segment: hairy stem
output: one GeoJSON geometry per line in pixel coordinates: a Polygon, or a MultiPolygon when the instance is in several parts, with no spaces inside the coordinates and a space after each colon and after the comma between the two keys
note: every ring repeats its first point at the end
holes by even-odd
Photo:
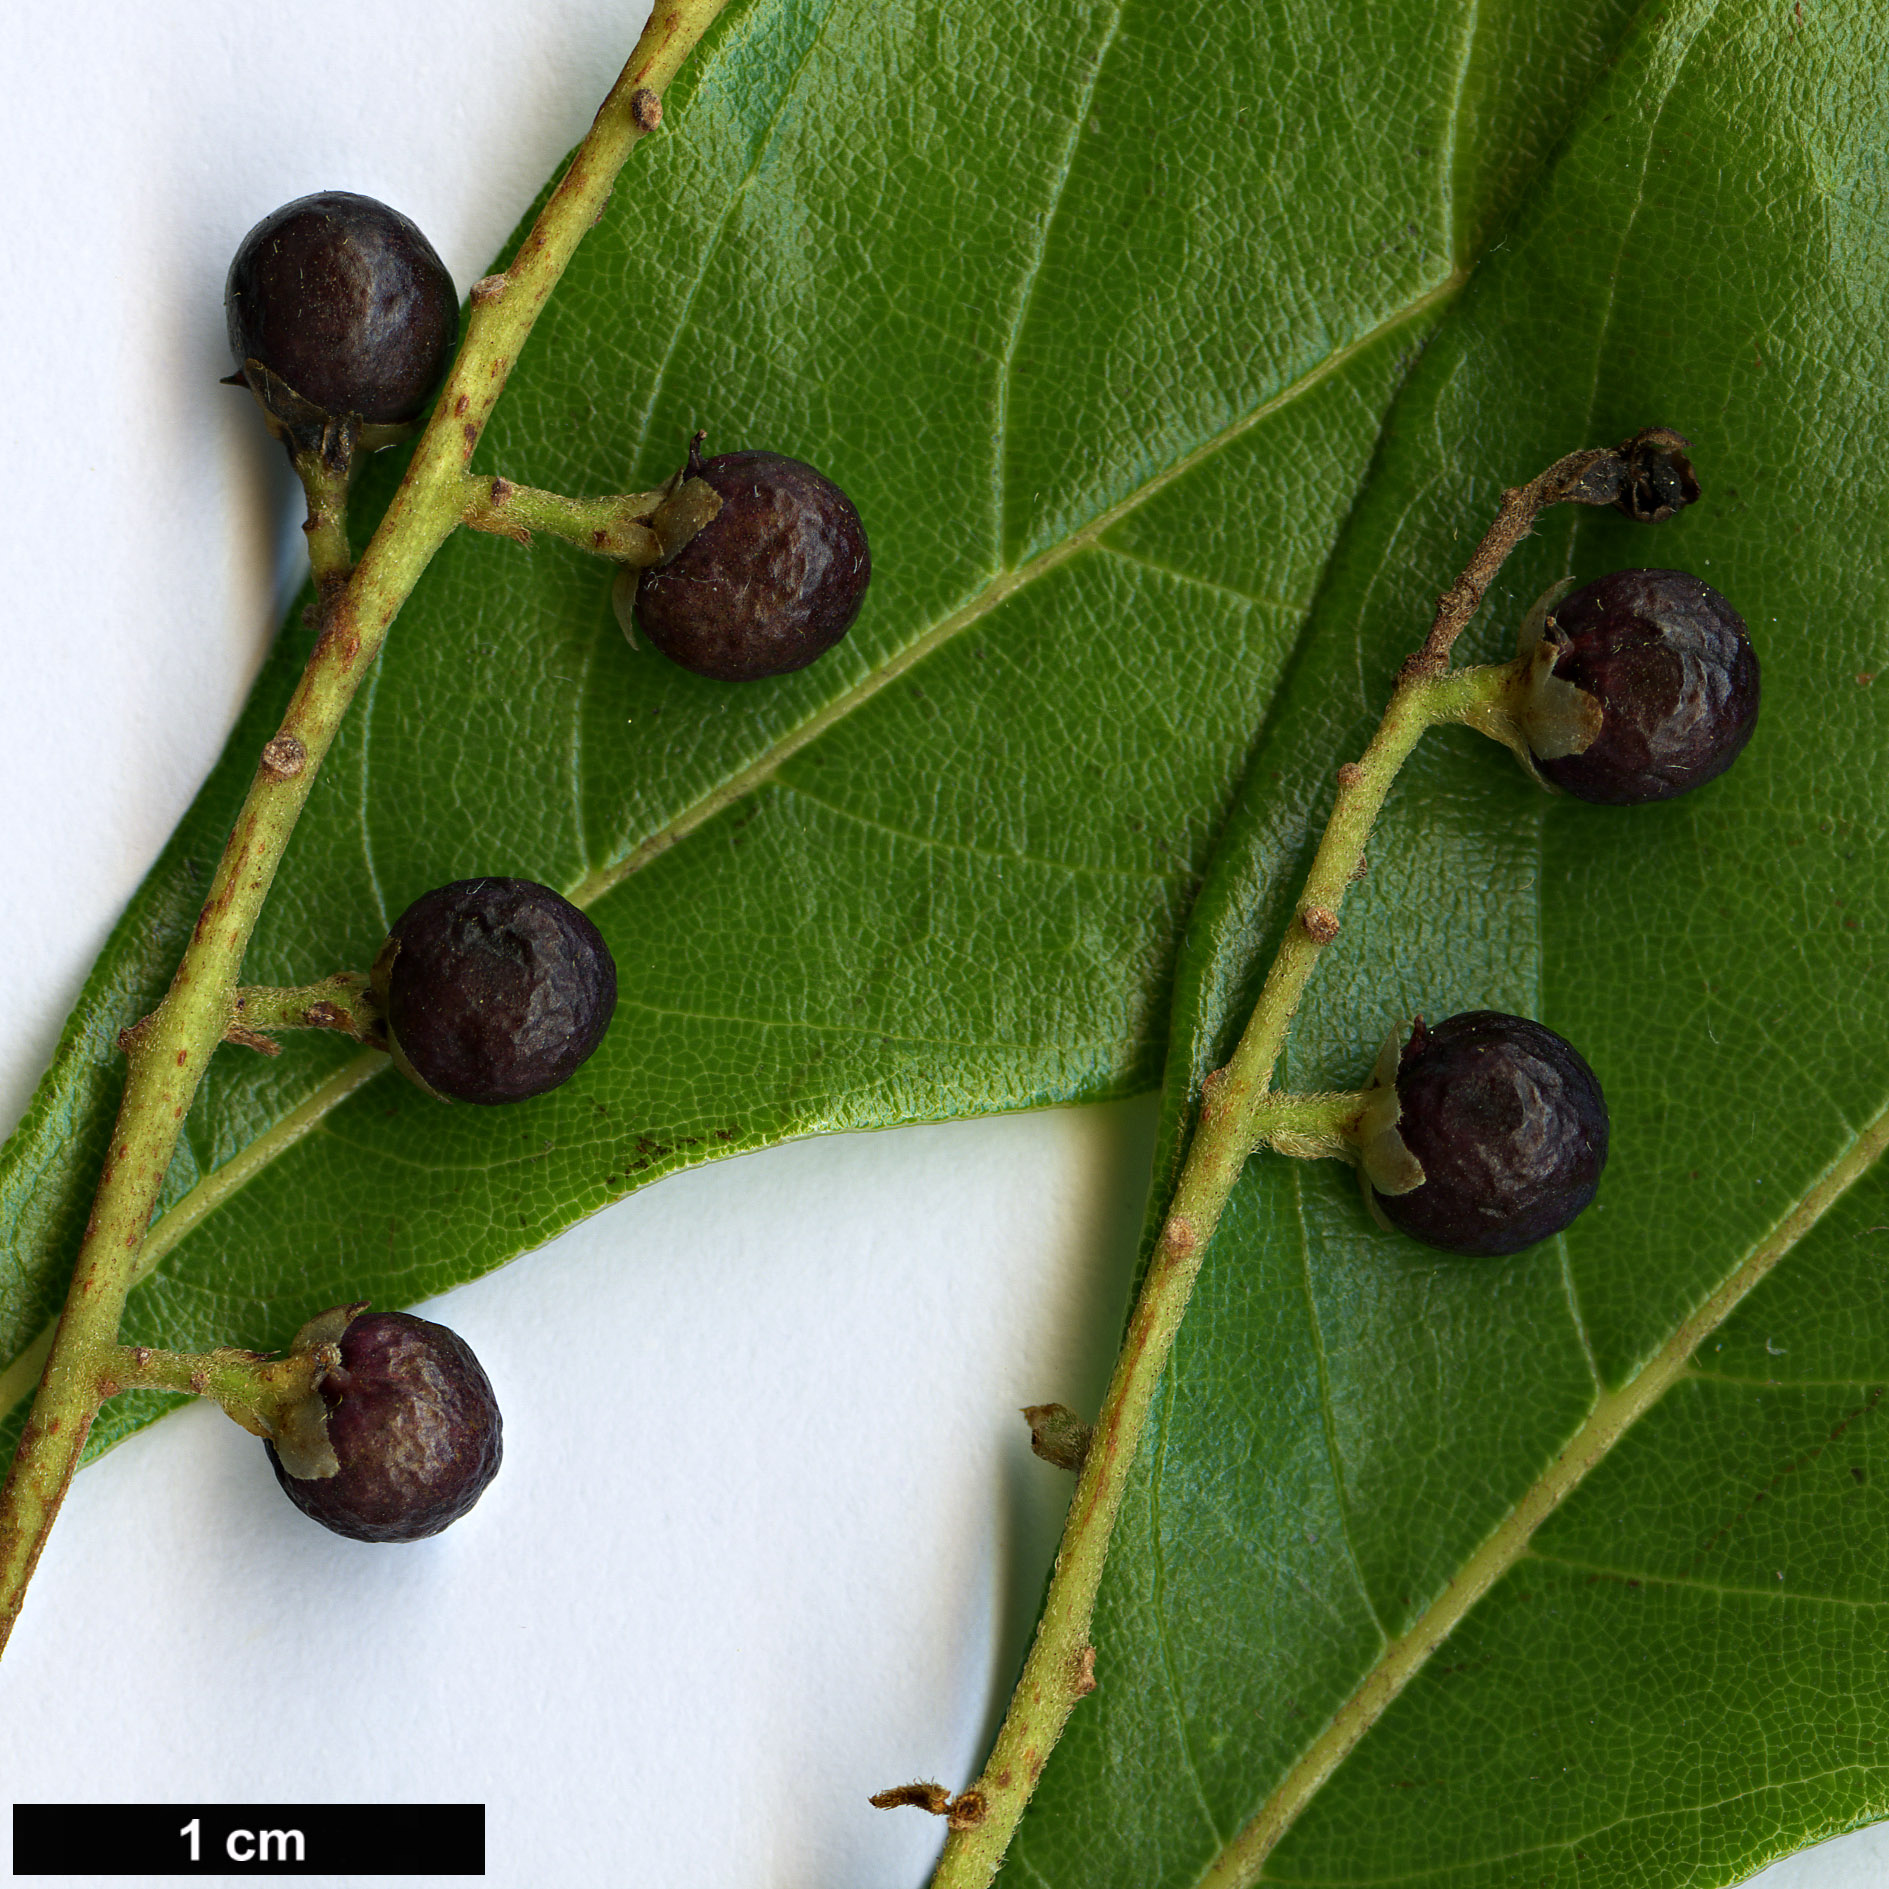
{"type": "Polygon", "coordinates": [[[1506,706],[1516,681],[1514,664],[1449,671],[1449,654],[1500,567],[1544,507],[1560,502],[1613,503],[1622,488],[1627,447],[1570,454],[1525,486],[1505,491],[1496,519],[1458,582],[1441,596],[1429,638],[1402,666],[1383,719],[1363,757],[1340,767],[1335,805],[1258,1000],[1229,1062],[1204,1080],[1195,1129],[1081,1468],[1035,1640],[982,1774],[958,1801],[976,1800],[978,1821],[954,1820],[931,1889],[980,1889],[993,1878],[1045,1764],[1076,1703],[1105,1679],[1089,1636],[1103,1565],[1149,1410],[1207,1248],[1248,1155],[1276,1133],[1343,1140],[1351,1097],[1272,1096],[1271,1078],[1307,983],[1325,949],[1339,936],[1343,898],[1361,868],[1369,835],[1399,770],[1427,728],[1446,721],[1481,724],[1506,706]]]}
{"type": "Polygon", "coordinates": [[[462,481],[464,523],[473,530],[506,536],[527,544],[534,533],[546,533],[593,553],[625,562],[654,563],[661,549],[648,523],[667,496],[666,490],[584,499],[573,498],[495,477],[467,477],[462,481]]]}
{"type": "Polygon", "coordinates": [[[576,498],[515,483],[502,477],[465,477],[461,483],[463,523],[474,530],[502,535],[528,545],[534,532],[545,532],[585,551],[620,563],[649,566],[673,556],[721,507],[721,497],[704,480],[679,474],[661,488],[645,493],[576,498]]]}
{"type": "Polygon", "coordinates": [[[363,973],[338,973],[317,983],[298,987],[248,986],[235,991],[226,1038],[273,1055],[277,1047],[268,1041],[268,1033],[285,1030],[320,1029],[338,1031],[372,1047],[386,1047],[386,1034],[381,1009],[371,990],[369,977],[363,973]]]}
{"type": "Polygon", "coordinates": [[[316,609],[323,612],[343,590],[353,565],[347,530],[347,499],[353,448],[351,441],[338,464],[313,448],[292,454],[292,462],[303,487],[307,503],[307,517],[303,526],[317,595],[316,609]]]}
{"type": "Polygon", "coordinates": [[[1206,1250],[1247,1156],[1268,1132],[1268,1086],[1285,1034],[1320,953],[1338,934],[1337,914],[1375,819],[1401,766],[1429,725],[1461,718],[1462,702],[1489,672],[1471,669],[1451,676],[1403,678],[1364,759],[1343,771],[1337,803],[1285,939],[1231,1062],[1209,1079],[1193,1140],[1127,1330],[1075,1491],[1038,1633],[990,1756],[974,1787],[986,1807],[982,1822],[949,1836],[932,1889],[961,1889],[990,1882],[1071,1709],[1098,1682],[1088,1633],[1108,1545],[1153,1398],[1206,1250]]]}
{"type": "Polygon", "coordinates": [[[1255,1149],[1267,1146],[1282,1154],[1301,1159],[1334,1158],[1355,1159],[1358,1129],[1372,1095],[1370,1091],[1304,1094],[1267,1093],[1255,1100],[1251,1121],[1255,1149]]]}
{"type": "MultiPolygon", "coordinates": [[[[0,1501],[0,1649],[4,1645],[98,1409],[103,1358],[114,1342],[142,1242],[196,1087],[230,1021],[241,959],[291,833],[346,709],[419,574],[462,517],[461,478],[520,349],[583,235],[602,212],[616,175],[639,139],[660,121],[659,94],[724,5],[724,0],[662,0],[587,134],[507,272],[475,285],[466,337],[404,478],[359,564],[323,606],[320,637],[276,736],[269,742],[218,866],[206,903],[166,998],[127,1042],[129,1073],[101,1182],[47,1364],[0,1501]]],[[[319,577],[346,567],[346,525],[332,516],[332,492],[323,487],[322,511],[312,490],[309,541],[319,577]]]]}
{"type": "Polygon", "coordinates": [[[102,1348],[98,1364],[98,1393],[101,1400],[129,1389],[156,1389],[185,1393],[213,1400],[244,1428],[257,1435],[272,1435],[277,1413],[284,1398],[304,1395],[315,1386],[327,1360],[303,1357],[273,1362],[239,1348],[219,1348],[207,1353],[183,1353],[147,1347],[111,1346],[102,1348]]]}

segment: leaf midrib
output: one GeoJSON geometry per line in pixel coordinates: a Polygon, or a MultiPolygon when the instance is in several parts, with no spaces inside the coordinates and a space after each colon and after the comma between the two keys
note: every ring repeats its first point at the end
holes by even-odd
{"type": "MultiPolygon", "coordinates": [[[[1478,1864],[1513,1863],[1523,1858],[1577,1851],[1582,1844],[1593,1843],[1614,1832],[1672,1815],[1666,1807],[1630,1813],[1559,1839],[1474,1859],[1478,1864]]],[[[1686,1808],[1693,1814],[1742,1803],[1786,1786],[1812,1783],[1857,1772],[1874,1776],[1873,1768],[1857,1761],[1779,1779],[1769,1777],[1744,1789],[1686,1808]]],[[[1346,1877],[1329,1889],[1399,1889],[1428,1880],[1460,1879],[1460,1864],[1450,1863],[1387,1877],[1346,1877]]],[[[1293,1878],[1291,1889],[1324,1889],[1319,1878],[1293,1878]]],[[[1828,1837],[1840,1834],[1839,1828],[1829,1828],[1822,1833],[1828,1837]]]]}
{"type": "Polygon", "coordinates": [[[1246,1826],[1196,1878],[1196,1889],[1252,1889],[1272,1851],[1316,1794],[1474,1606],[1525,1553],[1535,1532],[1674,1383],[1693,1374],[1689,1362],[1700,1345],[1889,1148],[1889,1104],[1885,1104],[1789,1210],[1637,1372],[1613,1392],[1603,1392],[1546,1471],[1535,1480],[1414,1626],[1388,1646],[1246,1826]]]}
{"type": "MultiPolygon", "coordinates": [[[[594,869],[565,894],[586,910],[646,865],[771,779],[792,759],[928,657],[1032,584],[1099,543],[1103,535],[1163,491],[1266,420],[1306,396],[1388,335],[1449,302],[1467,282],[1470,271],[1459,267],[1198,445],[1056,544],[1013,568],[995,572],[975,594],[887,659],[879,668],[784,734],[755,762],[736,772],[610,866],[594,869]]],[[[326,1116],[389,1064],[372,1050],[349,1062],[294,1109],[189,1190],[150,1228],[131,1287],[139,1287],[179,1242],[244,1185],[313,1130],[326,1116]]],[[[31,1394],[51,1340],[50,1324],[0,1372],[0,1420],[31,1394]]]]}
{"type": "Polygon", "coordinates": [[[568,897],[585,907],[774,775],[785,763],[967,628],[989,616],[1009,598],[1099,543],[1103,536],[1151,499],[1270,417],[1306,395],[1389,334],[1454,298],[1468,279],[1468,270],[1457,270],[1325,358],[1281,390],[1186,453],[1058,543],[1015,567],[994,573],[972,597],[890,657],[879,668],[781,736],[763,756],[706,793],[668,825],[641,842],[614,865],[592,871],[568,897]]]}

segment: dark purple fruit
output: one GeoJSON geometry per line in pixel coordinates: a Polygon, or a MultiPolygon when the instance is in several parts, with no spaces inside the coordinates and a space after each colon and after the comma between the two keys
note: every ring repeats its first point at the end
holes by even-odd
{"type": "Polygon", "coordinates": [[[453,1331],[407,1313],[361,1315],[350,1323],[339,1341],[340,1363],[320,1383],[329,1439],[341,1468],[333,1477],[302,1479],[289,1475],[271,1443],[266,1446],[279,1483],[296,1507],[341,1536],[372,1542],[412,1541],[436,1534],[470,1510],[501,1466],[501,1418],[489,1381],[469,1346],[453,1331]]]}
{"type": "Polygon", "coordinates": [[[1612,573],[1571,594],[1548,618],[1543,637],[1561,648],[1551,672],[1599,700],[1603,717],[1600,733],[1584,751],[1536,761],[1542,776],[1579,799],[1606,804],[1630,804],[1674,797],[1717,777],[1739,755],[1755,727],[1760,697],[1760,667],[1743,622],[1719,593],[1686,572],[1629,569],[1612,573]]]}
{"type": "Polygon", "coordinates": [[[1386,1219],[1419,1240],[1455,1253],[1478,1256],[1508,1254],[1555,1234],[1571,1223],[1593,1197],[1607,1153],[1608,1116],[1599,1085],[1585,1059],[1559,1035],[1528,1019],[1488,1011],[1461,1013],[1427,1030],[1419,1018],[1401,1052],[1396,1080],[1401,1138],[1423,1167],[1425,1181],[1407,1193],[1376,1196],[1386,1219]]]}
{"type": "Polygon", "coordinates": [[[295,200],[259,222],[243,240],[229,270],[225,297],[229,342],[239,368],[255,358],[306,401],[336,416],[354,414],[371,423],[403,423],[418,417],[447,367],[457,330],[457,295],[451,276],[421,231],[404,215],[373,199],[345,192],[325,192],[295,200]]]}
{"type": "Polygon", "coordinates": [[[666,564],[642,571],[634,603],[636,625],[662,653],[698,674],[724,680],[746,680],[788,673],[808,665],[841,639],[856,618],[871,574],[870,556],[858,512],[840,488],[808,464],[778,454],[755,451],[727,453],[699,462],[692,447],[688,472],[707,481],[723,500],[721,511],[666,564]]]}
{"type": "Polygon", "coordinates": [[[598,1046],[616,1007],[616,971],[601,933],[581,911],[545,886],[523,879],[486,878],[455,882],[419,897],[396,921],[373,969],[373,985],[382,1002],[395,1059],[427,1089],[447,1099],[494,1105],[537,1096],[565,1082],[598,1046]]]}

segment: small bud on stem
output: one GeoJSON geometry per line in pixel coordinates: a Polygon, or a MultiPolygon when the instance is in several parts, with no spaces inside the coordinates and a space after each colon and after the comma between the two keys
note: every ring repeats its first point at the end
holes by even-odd
{"type": "Polygon", "coordinates": [[[1023,1407],[1022,1414],[1030,1427],[1032,1452],[1039,1458],[1059,1468],[1072,1472],[1080,1471],[1091,1440],[1092,1428],[1071,1409],[1059,1403],[1023,1407]]]}

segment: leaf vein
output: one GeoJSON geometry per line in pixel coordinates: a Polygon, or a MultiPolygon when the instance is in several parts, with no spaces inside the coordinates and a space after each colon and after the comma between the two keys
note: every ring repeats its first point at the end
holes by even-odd
{"type": "Polygon", "coordinates": [[[1457,171],[1460,155],[1462,107],[1467,89],[1480,22],[1480,0],[1467,0],[1456,75],[1445,125],[1443,154],[1439,172],[1441,191],[1440,207],[1445,253],[1455,259],[1459,258],[1462,235],[1457,212],[1457,171]]]}
{"type": "Polygon", "coordinates": [[[838,818],[930,852],[949,852],[1002,865],[1021,865],[1074,876],[1119,879],[1166,885],[1185,877],[1183,868],[1167,873],[1103,865],[1085,861],[1061,861],[1027,853],[944,840],[882,821],[821,796],[792,781],[777,781],[777,790],[834,815],[838,818]]]}
{"type": "Polygon", "coordinates": [[[1050,236],[1077,162],[1081,135],[1105,64],[1124,17],[1127,0],[1117,0],[1093,58],[1092,69],[1074,110],[1067,142],[1047,203],[1038,222],[1035,250],[1019,282],[1016,304],[996,378],[996,411],[993,417],[992,502],[994,533],[993,555],[1000,560],[1004,557],[1007,528],[1009,439],[1008,418],[1016,352],[1047,252],[1050,236]]]}
{"type": "Polygon", "coordinates": [[[1580,1307],[1577,1287],[1573,1273],[1570,1246],[1563,1232],[1555,1236],[1559,1252],[1564,1295],[1573,1332],[1588,1369],[1593,1388],[1597,1394],[1604,1388],[1604,1380],[1580,1307]]]}
{"type": "MultiPolygon", "coordinates": [[[[1647,183],[1659,123],[1684,71],[1699,35],[1716,14],[1719,0],[1708,0],[1690,27],[1678,56],[1668,62],[1664,83],[1647,119],[1639,175],[1635,183],[1633,200],[1625,216],[1613,268],[1600,279],[1606,284],[1596,335],[1593,375],[1588,404],[1588,424],[1583,437],[1591,437],[1599,403],[1604,364],[1618,296],[1618,282],[1639,216],[1645,204],[1647,183]]],[[[1583,525],[1588,522],[1578,507],[1569,527],[1570,564],[1574,546],[1583,525]]]]}
{"type": "Polygon", "coordinates": [[[1723,1798],[1695,1804],[1672,1805],[1626,1814],[1608,1823],[1542,1844],[1472,1858],[1458,1859],[1427,1869],[1407,1871],[1387,1877],[1316,1877],[1264,1878],[1292,1889],[1398,1889],[1399,1885],[1443,1878],[1459,1879],[1464,1870],[1541,1855],[1573,1853],[1579,1846],[1629,1826],[1723,1809],[1767,1794],[1806,1786],[1849,1775],[1881,1776],[1885,1766],[1851,1762],[1817,1772],[1781,1779],[1773,1778],[1723,1798]]]}
{"type": "Polygon", "coordinates": [[[1298,614],[1305,612],[1308,606],[1305,601],[1258,595],[1169,566],[1103,542],[1097,548],[1106,556],[1177,583],[1225,597],[1247,607],[1278,610],[1298,614]]]}
{"type": "Polygon", "coordinates": [[[1851,1392],[1874,1390],[1882,1386],[1881,1378],[1781,1378],[1745,1376],[1689,1366],[1685,1374],[1686,1380],[1707,1384],[1746,1387],[1764,1390],[1823,1389],[1851,1392]]]}
{"type": "Polygon", "coordinates": [[[1578,1573],[1632,1585],[1696,1591],[1727,1598],[1752,1599],[1773,1602],[1795,1602],[1871,1613],[1889,1607],[1889,1600],[1862,1600],[1841,1596],[1809,1593],[1780,1586],[1774,1589],[1741,1587],[1692,1577],[1624,1570],[1585,1562],[1576,1558],[1530,1548],[1523,1558],[1532,1562],[1563,1567],[1578,1573]]]}
{"type": "Polygon", "coordinates": [[[1215,1843],[1223,1846],[1226,1840],[1215,1819],[1189,1742],[1187,1716],[1173,1659],[1166,1604],[1166,1560],[1162,1543],[1160,1491],[1165,1472],[1175,1388],[1179,1373],[1179,1358],[1171,1360],[1164,1379],[1160,1437],[1150,1478],[1149,1497],[1152,1580],[1151,1611],[1161,1658],[1164,1682],[1182,1763],[1204,1821],[1215,1843]]]}
{"type": "Polygon", "coordinates": [[[384,663],[375,662],[366,678],[357,711],[360,718],[359,759],[360,780],[357,824],[364,867],[383,933],[389,928],[392,918],[376,867],[369,815],[370,798],[368,788],[375,724],[374,719],[380,681],[385,669],[384,663]]]}
{"type": "Polygon", "coordinates": [[[1358,1556],[1351,1528],[1351,1509],[1338,1440],[1336,1414],[1331,1393],[1329,1363],[1311,1270],[1311,1238],[1305,1222],[1303,1172],[1296,1162],[1289,1172],[1301,1260],[1301,1277],[1316,1363],[1320,1416],[1341,1541],[1361,1600],[1382,1644],[1388,1644],[1391,1637],[1384,1626],[1358,1556]]]}
{"type": "MultiPolygon", "coordinates": [[[[1069,1042],[1027,1043],[1012,1041],[976,1041],[959,1037],[932,1038],[895,1032],[864,1025],[854,1025],[817,1019],[771,1018],[699,1012],[675,1008],[619,994],[619,1009],[632,1008],[670,1019],[758,1029],[795,1030],[944,1050],[973,1050],[996,1053],[1073,1055],[1092,1046],[1080,1038],[1069,1042]]],[[[1112,1044],[1119,1040],[1112,1035],[1105,1040],[1112,1044]]]]}
{"type": "Polygon", "coordinates": [[[689,325],[698,298],[739,206],[743,203],[775,141],[780,125],[822,40],[819,32],[812,33],[793,71],[781,89],[777,104],[755,142],[745,173],[729,191],[719,217],[702,250],[700,263],[672,328],[639,423],[635,449],[628,462],[632,476],[647,447],[650,429],[681,339],[689,325]]]}
{"type": "Polygon", "coordinates": [[[1673,1383],[1685,1376],[1690,1356],[1889,1148],[1889,1104],[1885,1104],[1862,1133],[1838,1153],[1792,1208],[1730,1269],[1720,1287],[1683,1321],[1656,1354],[1617,1390],[1603,1395],[1542,1476],[1538,1477],[1415,1625],[1391,1645],[1329,1719],[1326,1729],[1274,1789],[1258,1812],[1198,1879],[1199,1889],[1245,1889],[1260,1878],[1266,1859],[1303,1809],[1471,1609],[1525,1552],[1534,1533],[1673,1383]]]}

